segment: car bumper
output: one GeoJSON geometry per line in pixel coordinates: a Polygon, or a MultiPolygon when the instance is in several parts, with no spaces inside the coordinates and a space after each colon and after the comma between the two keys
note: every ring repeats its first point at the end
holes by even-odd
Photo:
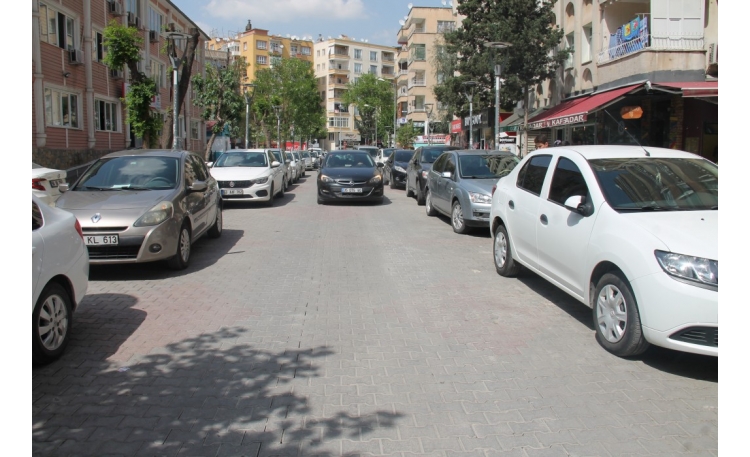
{"type": "Polygon", "coordinates": [[[271,196],[270,194],[272,181],[269,178],[269,181],[263,184],[255,184],[246,188],[221,188],[221,197],[224,202],[229,201],[266,201],[270,200],[271,196]]]}
{"type": "Polygon", "coordinates": [[[655,345],[680,351],[713,356],[718,356],[718,292],[678,281],[660,271],[632,281],[631,285],[638,301],[644,336],[646,340],[655,345]]]}
{"type": "Polygon", "coordinates": [[[361,193],[352,193],[342,190],[352,188],[348,186],[342,186],[334,184],[318,184],[318,196],[324,200],[331,201],[344,201],[359,200],[363,201],[368,200],[381,200],[383,197],[383,187],[382,182],[376,185],[353,186],[355,188],[362,189],[361,193]]]}
{"type": "Polygon", "coordinates": [[[173,218],[159,225],[152,227],[129,227],[121,231],[96,231],[96,227],[83,227],[85,240],[87,236],[108,235],[118,234],[118,245],[107,245],[87,246],[90,264],[117,264],[150,262],[168,259],[175,255],[177,251],[178,239],[181,222],[173,218]]]}
{"type": "Polygon", "coordinates": [[[474,227],[489,227],[490,223],[490,216],[491,204],[476,204],[474,203],[470,205],[468,215],[466,209],[464,212],[464,221],[467,226],[474,227]]]}

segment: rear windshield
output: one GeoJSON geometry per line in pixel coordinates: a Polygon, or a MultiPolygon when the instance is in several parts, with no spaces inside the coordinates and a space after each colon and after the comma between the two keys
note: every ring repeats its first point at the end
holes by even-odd
{"type": "Polygon", "coordinates": [[[403,151],[396,151],[394,159],[395,162],[407,162],[413,157],[414,153],[414,151],[405,150],[403,151]]]}

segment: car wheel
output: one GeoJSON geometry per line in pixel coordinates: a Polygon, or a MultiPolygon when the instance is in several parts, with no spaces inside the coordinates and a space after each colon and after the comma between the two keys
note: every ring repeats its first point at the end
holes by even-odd
{"type": "Polygon", "coordinates": [[[274,206],[274,201],[275,197],[274,192],[274,184],[272,183],[269,194],[270,196],[268,201],[264,203],[266,204],[266,206],[270,207],[274,206]]]}
{"type": "Polygon", "coordinates": [[[189,266],[191,251],[191,244],[192,240],[189,225],[185,221],[180,229],[176,254],[170,259],[169,264],[172,269],[179,270],[183,270],[189,266]]]}
{"type": "Polygon", "coordinates": [[[389,175],[389,180],[388,178],[390,188],[392,189],[396,189],[396,184],[392,177],[392,175],[389,175]]]}
{"type": "Polygon", "coordinates": [[[509,238],[505,226],[500,224],[495,231],[493,245],[493,257],[497,273],[502,276],[507,277],[512,277],[518,274],[520,270],[520,265],[513,258],[509,238]]]}
{"type": "Polygon", "coordinates": [[[424,191],[417,181],[417,204],[421,206],[421,205],[425,205],[425,198],[424,191]]]}
{"type": "Polygon", "coordinates": [[[408,181],[408,177],[407,180],[405,184],[406,197],[412,197],[414,196],[414,192],[409,188],[408,181]]]}
{"type": "Polygon", "coordinates": [[[279,197],[282,198],[283,198],[288,185],[285,179],[282,183],[282,184],[281,188],[279,192],[279,197]]]}
{"type": "Polygon", "coordinates": [[[425,208],[427,216],[435,216],[438,214],[437,213],[432,204],[431,197],[431,190],[427,189],[426,193],[425,202],[425,208]]]}
{"type": "Polygon", "coordinates": [[[593,314],[597,340],[606,350],[620,357],[634,356],[642,353],[650,346],[643,334],[638,308],[629,283],[620,272],[613,271],[602,276],[595,287],[593,314]]]}
{"type": "Polygon", "coordinates": [[[207,237],[214,239],[219,238],[223,232],[223,212],[222,205],[217,205],[216,215],[215,222],[212,226],[207,233],[207,237]]]}
{"type": "Polygon", "coordinates": [[[35,305],[33,313],[33,334],[32,359],[34,364],[47,363],[59,357],[63,352],[68,343],[70,333],[72,329],[72,309],[70,297],[64,288],[56,282],[51,282],[45,287],[35,305]]]}
{"type": "Polygon", "coordinates": [[[459,202],[455,201],[453,204],[451,214],[451,221],[454,232],[459,234],[463,234],[467,233],[468,229],[464,220],[462,208],[459,202]]]}
{"type": "Polygon", "coordinates": [[[317,204],[319,205],[323,205],[325,203],[323,199],[319,194],[317,197],[317,204]]]}

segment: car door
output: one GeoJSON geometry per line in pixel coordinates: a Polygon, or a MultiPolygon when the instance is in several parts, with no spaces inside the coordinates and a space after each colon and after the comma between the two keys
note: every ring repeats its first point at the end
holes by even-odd
{"type": "Polygon", "coordinates": [[[511,187],[506,215],[508,233],[517,259],[523,264],[533,269],[538,269],[536,231],[540,216],[539,209],[541,202],[541,193],[552,156],[544,154],[531,157],[523,166],[518,175],[515,187],[511,187]]]}
{"type": "Polygon", "coordinates": [[[200,169],[200,173],[204,176],[207,187],[204,197],[206,204],[205,217],[206,229],[210,228],[213,223],[216,219],[216,211],[220,211],[221,200],[221,196],[217,181],[211,174],[206,165],[205,161],[198,155],[193,155],[193,160],[197,161],[198,165],[200,169]]]}
{"type": "MultiPolygon", "coordinates": [[[[285,177],[284,172],[282,166],[278,166],[280,167],[272,168],[272,178],[274,193],[276,193],[283,188],[283,185],[285,177]]],[[[278,162],[277,157],[270,151],[266,151],[267,156],[269,161],[268,163],[270,168],[273,162],[278,162]]],[[[270,196],[273,197],[273,195],[270,196]]]]}
{"type": "Polygon", "coordinates": [[[37,288],[42,286],[39,282],[43,263],[44,241],[41,230],[44,224],[42,213],[38,205],[32,200],[32,292],[35,297],[38,291],[37,288]]]}
{"type": "MultiPolygon", "coordinates": [[[[596,219],[597,213],[586,216],[564,207],[565,200],[573,196],[584,196],[589,202],[591,198],[589,187],[578,165],[585,166],[585,162],[577,164],[573,161],[584,162],[578,158],[561,156],[557,160],[549,185],[544,189],[539,208],[540,215],[537,224],[537,245],[539,269],[582,301],[588,283],[585,279],[587,272],[585,271],[587,247],[596,219]]],[[[591,208],[598,208],[597,202],[592,202],[591,208]]]]}
{"type": "MultiPolygon", "coordinates": [[[[204,191],[193,191],[189,193],[190,200],[192,204],[191,208],[193,219],[193,227],[192,225],[193,238],[197,237],[206,229],[207,219],[207,213],[209,206],[209,188],[204,191]]],[[[188,154],[186,158],[186,171],[190,168],[190,175],[194,180],[191,182],[186,180],[186,185],[190,186],[195,182],[205,183],[208,187],[208,177],[204,172],[204,166],[201,160],[192,154],[188,154]]]]}
{"type": "Polygon", "coordinates": [[[430,168],[427,175],[426,184],[431,193],[431,200],[433,207],[438,208],[435,202],[438,197],[437,194],[441,178],[442,180],[441,174],[443,171],[448,159],[448,155],[446,154],[439,157],[430,168]]]}
{"type": "Polygon", "coordinates": [[[394,164],[393,160],[394,156],[393,155],[384,161],[384,174],[389,182],[393,180],[392,172],[394,164]]]}
{"type": "Polygon", "coordinates": [[[433,199],[436,208],[445,213],[450,215],[450,200],[455,184],[457,169],[456,164],[457,160],[454,153],[447,152],[443,154],[448,156],[442,172],[438,177],[437,197],[433,199]],[[450,173],[450,177],[443,177],[442,173],[446,173],[450,173]]]}

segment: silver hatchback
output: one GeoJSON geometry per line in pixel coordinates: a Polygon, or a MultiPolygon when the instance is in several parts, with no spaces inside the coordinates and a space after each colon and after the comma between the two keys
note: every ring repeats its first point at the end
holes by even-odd
{"type": "Polygon", "coordinates": [[[202,158],[196,154],[186,151],[154,150],[127,150],[109,154],[94,162],[71,188],[63,187],[57,206],[74,214],[81,225],[91,264],[134,263],[168,260],[171,268],[184,269],[189,265],[192,243],[205,234],[215,239],[221,235],[223,222],[220,193],[217,182],[209,173],[202,158]]]}

